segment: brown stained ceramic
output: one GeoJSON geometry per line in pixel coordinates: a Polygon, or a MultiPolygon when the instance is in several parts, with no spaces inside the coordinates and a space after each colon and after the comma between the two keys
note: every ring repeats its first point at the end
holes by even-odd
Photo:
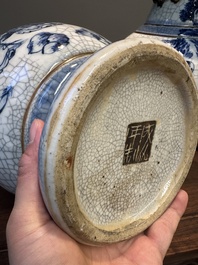
{"type": "Polygon", "coordinates": [[[190,70],[182,56],[172,49],[156,41],[138,40],[133,41],[129,39],[112,44],[91,57],[72,79],[69,83],[61,100],[57,102],[57,111],[53,113],[46,138],[47,146],[46,163],[43,192],[46,204],[53,218],[64,230],[78,241],[86,244],[95,245],[109,244],[127,239],[145,230],[165,211],[179,190],[187,174],[192,161],[196,145],[198,132],[198,105],[195,84],[190,70]],[[127,148],[133,145],[133,141],[130,142],[129,137],[135,137],[136,134],[136,151],[139,150],[139,156],[144,150],[143,137],[148,156],[143,162],[144,155],[135,163],[123,163],[123,158],[128,154],[134,156],[135,152],[127,148]],[[126,132],[131,124],[148,126],[138,131],[131,131],[131,136],[126,132]],[[155,124],[156,128],[152,135],[147,130],[151,124],[155,124]],[[56,160],[51,160],[50,154],[54,150],[56,160]]]}

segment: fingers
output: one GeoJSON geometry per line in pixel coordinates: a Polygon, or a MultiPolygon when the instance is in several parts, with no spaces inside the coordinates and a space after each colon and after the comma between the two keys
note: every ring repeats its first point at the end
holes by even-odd
{"type": "Polygon", "coordinates": [[[15,207],[21,207],[21,209],[26,209],[32,206],[37,207],[42,201],[39,188],[38,181],[38,151],[40,139],[42,131],[44,124],[41,120],[35,120],[32,125],[30,131],[30,142],[27,147],[20,161],[19,166],[18,178],[17,185],[15,201],[15,207]]]}
{"type": "Polygon", "coordinates": [[[174,234],[177,228],[179,222],[186,209],[188,201],[188,196],[186,192],[182,190],[181,190],[176,197],[165,213],[148,229],[146,233],[147,235],[154,243],[159,250],[162,256],[162,258],[164,258],[172,240],[174,234]]]}

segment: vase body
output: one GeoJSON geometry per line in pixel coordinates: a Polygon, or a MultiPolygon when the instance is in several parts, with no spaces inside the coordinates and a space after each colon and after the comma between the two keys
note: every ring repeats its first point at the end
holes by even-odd
{"type": "Polygon", "coordinates": [[[160,40],[174,48],[182,54],[189,65],[194,75],[197,85],[198,83],[198,19],[198,2],[195,0],[181,0],[174,4],[171,0],[166,0],[161,7],[155,3],[145,24],[140,27],[132,37],[140,37],[152,38],[160,40]]]}
{"type": "Polygon", "coordinates": [[[28,134],[29,126],[33,119],[40,118],[45,121],[46,116],[49,111],[50,106],[55,96],[72,74],[82,63],[89,56],[109,43],[108,41],[96,34],[82,28],[60,23],[46,23],[42,24],[26,26],[14,29],[2,35],[0,39],[0,51],[1,55],[0,72],[1,85],[0,106],[0,129],[1,141],[0,145],[4,148],[1,151],[0,169],[2,168],[1,176],[2,182],[2,186],[12,192],[15,192],[18,167],[18,162],[24,147],[28,142],[28,134]]]}
{"type": "Polygon", "coordinates": [[[198,99],[194,77],[187,63],[181,54],[163,42],[142,37],[131,37],[112,44],[100,35],[84,28],[58,23],[46,23],[13,29],[0,37],[0,185],[13,193],[16,187],[18,166],[19,159],[29,141],[29,132],[32,121],[37,118],[45,122],[39,148],[39,182],[45,204],[54,221],[73,238],[82,243],[92,245],[100,245],[118,242],[129,238],[143,231],[163,213],[176,195],[186,177],[192,162],[197,143],[198,129],[198,99]]]}

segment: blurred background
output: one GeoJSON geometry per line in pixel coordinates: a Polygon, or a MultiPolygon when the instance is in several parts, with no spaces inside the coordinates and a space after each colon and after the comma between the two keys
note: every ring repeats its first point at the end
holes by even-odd
{"type": "Polygon", "coordinates": [[[27,0],[12,0],[10,1],[1,1],[0,16],[1,20],[0,33],[1,34],[12,28],[19,26],[37,22],[61,22],[75,25],[87,28],[100,34],[112,41],[120,40],[126,37],[142,24],[144,23],[148,15],[152,5],[152,0],[69,0],[33,0],[35,1],[27,0]]]}

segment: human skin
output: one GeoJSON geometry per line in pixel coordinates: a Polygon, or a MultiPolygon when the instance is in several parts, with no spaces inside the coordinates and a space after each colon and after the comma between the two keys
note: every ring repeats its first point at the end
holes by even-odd
{"type": "Polygon", "coordinates": [[[180,220],[186,208],[188,200],[188,196],[186,192],[181,190],[176,197],[165,213],[143,233],[126,241],[101,247],[96,247],[88,246],[78,243],[59,228],[53,221],[47,211],[43,202],[39,187],[38,176],[38,148],[43,125],[42,120],[35,120],[32,125],[30,131],[30,142],[20,160],[17,186],[14,206],[7,225],[7,239],[10,265],[78,265],[162,265],[164,258],[180,220]]]}

